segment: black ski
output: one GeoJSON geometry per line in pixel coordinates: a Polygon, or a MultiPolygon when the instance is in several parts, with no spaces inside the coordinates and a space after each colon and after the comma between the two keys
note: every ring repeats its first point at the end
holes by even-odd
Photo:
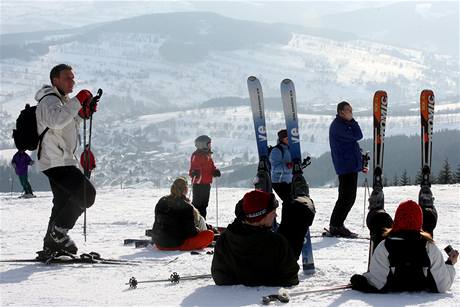
{"type": "Polygon", "coordinates": [[[114,259],[102,258],[99,253],[93,252],[80,254],[79,256],[68,253],[64,251],[58,251],[50,253],[44,251],[40,251],[36,253],[39,255],[35,258],[23,259],[12,259],[0,260],[0,262],[9,263],[25,263],[30,262],[47,264],[104,264],[127,265],[136,265],[141,263],[137,261],[114,259]]]}
{"type": "Polygon", "coordinates": [[[420,98],[421,126],[421,164],[422,180],[420,186],[421,188],[419,194],[419,202],[420,206],[426,208],[433,207],[434,198],[431,189],[431,179],[430,181],[431,169],[432,143],[434,109],[435,99],[433,91],[429,90],[422,90],[420,98]]]}

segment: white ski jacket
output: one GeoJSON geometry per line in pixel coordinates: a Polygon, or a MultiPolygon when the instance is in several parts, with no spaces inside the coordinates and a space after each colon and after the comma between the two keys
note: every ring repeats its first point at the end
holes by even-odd
{"type": "MultiPolygon", "coordinates": [[[[455,269],[453,265],[445,264],[442,253],[436,245],[432,242],[427,242],[426,247],[427,253],[431,263],[430,271],[436,284],[438,292],[443,293],[450,289],[453,283],[455,276],[455,269]]],[[[385,239],[379,243],[372,256],[370,263],[369,271],[363,274],[371,285],[380,290],[385,286],[390,270],[390,263],[388,259],[389,253],[385,246],[385,239]]]]}
{"type": "Polygon", "coordinates": [[[79,125],[82,119],[77,115],[81,107],[80,103],[76,97],[70,99],[67,95],[62,96],[55,86],[45,85],[35,94],[35,98],[38,102],[44,96],[51,93],[58,95],[58,97],[51,95],[44,97],[42,101],[37,105],[36,114],[38,134],[40,134],[48,127],[50,128],[45,134],[41,144],[41,156],[37,163],[40,170],[44,171],[51,168],[63,166],[75,166],[79,168],[78,160],[74,154],[77,148],[80,144],[79,131],[79,125]]]}

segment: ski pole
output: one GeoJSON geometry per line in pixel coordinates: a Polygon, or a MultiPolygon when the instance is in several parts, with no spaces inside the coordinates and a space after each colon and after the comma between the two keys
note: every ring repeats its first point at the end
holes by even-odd
{"type": "Polygon", "coordinates": [[[193,185],[193,184],[195,180],[196,176],[193,176],[192,179],[191,184],[191,188],[189,190],[188,197],[190,201],[192,193],[193,185]]]}
{"type": "Polygon", "coordinates": [[[13,195],[13,189],[14,179],[13,174],[14,170],[13,172],[13,167],[11,168],[10,177],[11,184],[10,193],[11,198],[13,195]]]}
{"type": "Polygon", "coordinates": [[[363,229],[365,226],[366,208],[366,203],[367,197],[366,192],[367,194],[367,189],[369,189],[368,180],[366,175],[363,186],[364,187],[364,191],[363,208],[363,229]]]}
{"type": "MultiPolygon", "coordinates": [[[[83,188],[84,188],[83,193],[84,208],[85,207],[83,214],[84,214],[83,228],[84,242],[86,242],[87,233],[86,232],[87,228],[86,227],[86,204],[87,200],[86,193],[86,179],[85,177],[83,188]]],[[[84,153],[86,149],[86,115],[85,118],[83,120],[84,126],[83,130],[84,134],[83,145],[84,153]]],[[[86,113],[86,101],[84,104],[84,109],[86,113]]],[[[87,158],[86,154],[84,154],[84,159],[86,160],[87,158]]],[[[86,168],[84,171],[85,176],[86,178],[86,168]]],[[[86,166],[86,161],[85,163],[86,166]]]]}
{"type": "Polygon", "coordinates": [[[132,289],[136,289],[138,284],[141,283],[147,283],[164,282],[168,282],[168,281],[174,284],[178,284],[181,280],[194,280],[204,278],[212,278],[211,274],[194,275],[181,277],[177,272],[173,272],[168,279],[157,279],[151,280],[137,281],[136,277],[131,277],[128,283],[125,283],[125,285],[129,285],[131,290],[132,289]]]}
{"type": "Polygon", "coordinates": [[[282,288],[280,289],[278,294],[274,294],[262,297],[262,303],[267,306],[270,302],[274,301],[278,301],[283,303],[287,303],[289,302],[291,297],[296,296],[303,295],[311,293],[316,293],[334,291],[343,290],[348,289],[352,287],[350,283],[345,285],[337,286],[333,287],[317,289],[314,289],[296,292],[289,293],[286,289],[282,288]]]}
{"type": "Polygon", "coordinates": [[[218,228],[219,223],[218,212],[218,185],[217,180],[218,182],[217,177],[215,181],[216,198],[216,227],[218,228]]]}

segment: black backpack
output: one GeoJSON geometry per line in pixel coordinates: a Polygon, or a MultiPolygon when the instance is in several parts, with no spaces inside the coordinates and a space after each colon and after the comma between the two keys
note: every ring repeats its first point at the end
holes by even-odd
{"type": "Polygon", "coordinates": [[[385,246],[389,253],[388,258],[390,265],[390,269],[385,290],[394,292],[409,291],[426,291],[437,292],[435,283],[430,271],[431,262],[427,253],[426,248],[427,241],[423,238],[413,238],[403,240],[390,238],[385,241],[385,246]]]}
{"type": "MultiPolygon", "coordinates": [[[[49,130],[48,126],[39,136],[37,129],[36,110],[37,105],[32,107],[28,104],[26,104],[24,109],[20,113],[16,121],[16,129],[13,129],[13,137],[15,145],[18,150],[35,150],[38,148],[37,158],[40,159],[41,140],[42,140],[45,134],[49,130]]],[[[43,96],[39,101],[40,104],[40,101],[47,96],[53,95],[60,98],[57,94],[51,93],[43,96]]]]}

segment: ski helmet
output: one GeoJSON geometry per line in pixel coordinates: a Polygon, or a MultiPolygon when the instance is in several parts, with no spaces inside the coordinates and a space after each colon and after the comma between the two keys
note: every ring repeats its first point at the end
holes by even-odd
{"type": "Polygon", "coordinates": [[[195,139],[195,147],[198,149],[208,149],[208,145],[211,141],[211,139],[209,136],[205,135],[201,135],[195,139]]]}

